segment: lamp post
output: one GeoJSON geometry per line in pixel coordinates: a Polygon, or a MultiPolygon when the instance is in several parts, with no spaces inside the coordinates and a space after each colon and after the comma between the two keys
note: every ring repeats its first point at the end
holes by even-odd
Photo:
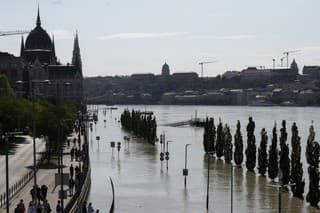
{"type": "Polygon", "coordinates": [[[167,172],[168,170],[168,166],[169,156],[169,152],[168,143],[170,142],[174,142],[169,140],[167,142],[167,149],[165,153],[166,156],[165,159],[167,163],[166,166],[167,172]]]}
{"type": "Polygon", "coordinates": [[[3,142],[4,140],[5,150],[5,155],[6,171],[6,213],[9,213],[9,168],[8,170],[9,165],[7,164],[9,164],[8,159],[8,139],[6,134],[5,134],[1,136],[1,138],[3,142]]]}
{"type": "Polygon", "coordinates": [[[211,151],[207,152],[208,160],[208,164],[207,179],[207,192],[206,207],[206,212],[208,213],[209,211],[209,186],[210,170],[210,155],[214,153],[215,152],[209,152],[211,151]]]}
{"type": "Polygon", "coordinates": [[[185,168],[183,170],[184,182],[184,186],[186,189],[186,179],[188,175],[187,162],[187,147],[192,144],[186,144],[185,147],[185,168]]]}

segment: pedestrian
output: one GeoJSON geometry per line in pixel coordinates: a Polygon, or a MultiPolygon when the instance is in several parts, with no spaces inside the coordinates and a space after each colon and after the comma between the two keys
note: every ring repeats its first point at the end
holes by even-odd
{"type": "Polygon", "coordinates": [[[43,208],[40,202],[39,202],[37,206],[36,207],[36,212],[38,213],[42,213],[43,209],[43,208]]]}
{"type": "Polygon", "coordinates": [[[17,205],[19,205],[19,209],[21,213],[25,213],[26,210],[23,199],[21,199],[19,204],[17,205]]]}
{"type": "Polygon", "coordinates": [[[75,153],[75,148],[73,146],[70,152],[71,156],[71,161],[73,161],[75,153]]]}
{"type": "Polygon", "coordinates": [[[69,186],[70,196],[74,195],[73,194],[74,184],[75,184],[73,179],[71,177],[69,180],[69,186]]]}
{"type": "Polygon", "coordinates": [[[52,210],[50,205],[47,200],[44,200],[43,205],[43,213],[50,213],[52,210]]]}
{"type": "MultiPolygon", "coordinates": [[[[37,186],[36,189],[36,191],[38,203],[40,203],[41,198],[42,200],[41,194],[41,190],[39,186],[37,186]]],[[[36,203],[36,202],[35,201],[35,203],[36,203]]]]}
{"type": "Polygon", "coordinates": [[[31,200],[29,203],[29,204],[27,213],[36,213],[36,211],[35,207],[32,202],[31,200]]]}
{"type": "Polygon", "coordinates": [[[72,164],[71,164],[69,169],[71,178],[72,180],[74,173],[74,168],[72,164]]]}
{"type": "Polygon", "coordinates": [[[47,192],[48,188],[44,183],[41,187],[41,193],[43,202],[45,199],[46,201],[47,196],[47,192]]]}
{"type": "Polygon", "coordinates": [[[56,213],[61,213],[62,211],[61,202],[59,199],[56,206],[56,213]]]}
{"type": "Polygon", "coordinates": [[[79,175],[80,171],[80,169],[77,165],[74,170],[75,170],[75,174],[76,176],[79,175]]]}
{"type": "Polygon", "coordinates": [[[70,139],[67,139],[67,145],[69,149],[70,146],[70,139]]]}
{"type": "Polygon", "coordinates": [[[96,213],[99,213],[99,209],[98,210],[97,208],[96,213]]]}
{"type": "Polygon", "coordinates": [[[17,206],[14,211],[14,213],[21,213],[21,210],[18,203],[17,206]]]}
{"type": "Polygon", "coordinates": [[[78,161],[78,148],[76,146],[75,151],[75,160],[78,161]]]}
{"type": "Polygon", "coordinates": [[[74,138],[73,141],[74,147],[76,144],[76,138],[74,138]]]}
{"type": "Polygon", "coordinates": [[[35,187],[32,187],[32,190],[31,188],[30,193],[32,200],[33,201],[35,202],[36,192],[35,191],[35,187]]]}
{"type": "Polygon", "coordinates": [[[88,213],[94,213],[94,211],[91,201],[88,206],[88,213]]]}

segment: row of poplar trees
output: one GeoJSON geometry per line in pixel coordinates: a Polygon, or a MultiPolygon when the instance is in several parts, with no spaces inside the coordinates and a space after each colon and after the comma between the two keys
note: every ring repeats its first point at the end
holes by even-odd
{"type": "Polygon", "coordinates": [[[140,137],[142,137],[149,143],[154,144],[156,139],[156,133],[157,129],[156,118],[150,114],[145,114],[139,111],[132,110],[131,112],[127,109],[125,109],[120,118],[122,127],[123,127],[127,130],[140,137]]]}
{"type": "MultiPolygon", "coordinates": [[[[256,166],[256,156],[258,151],[258,163],[257,168],[259,173],[264,177],[268,171],[268,176],[273,182],[278,176],[279,184],[287,190],[286,186],[290,185],[293,196],[303,199],[305,181],[303,178],[303,168],[301,160],[301,144],[296,123],[293,123],[291,130],[292,134],[291,143],[291,155],[290,157],[289,147],[287,143],[287,136],[286,121],[282,120],[279,139],[280,145],[278,149],[278,141],[277,128],[276,123],[273,128],[271,144],[267,151],[268,141],[267,132],[264,127],[261,131],[261,141],[257,152],[256,139],[254,134],[255,124],[251,117],[249,117],[249,122],[247,126],[247,146],[245,151],[246,157],[246,168],[253,173],[256,166]]],[[[223,156],[226,163],[231,163],[232,159],[237,166],[241,167],[244,159],[243,150],[243,138],[242,138],[240,121],[237,122],[236,131],[234,138],[234,150],[233,147],[232,138],[228,124],[223,125],[220,118],[216,129],[213,118],[207,118],[204,127],[204,135],[203,140],[205,152],[210,155],[215,155],[219,160],[223,156]]],[[[318,142],[315,141],[315,134],[313,125],[310,125],[309,134],[306,150],[306,158],[309,165],[308,169],[309,177],[309,190],[306,199],[311,205],[317,207],[320,199],[319,180],[319,162],[320,148],[318,142]]]]}

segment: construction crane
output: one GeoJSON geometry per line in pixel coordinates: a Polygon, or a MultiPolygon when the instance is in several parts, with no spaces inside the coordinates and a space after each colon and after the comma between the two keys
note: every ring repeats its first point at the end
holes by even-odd
{"type": "Polygon", "coordinates": [[[6,36],[15,35],[19,35],[29,33],[29,31],[17,30],[19,31],[0,31],[0,36],[6,36]]]}
{"type": "Polygon", "coordinates": [[[218,61],[207,61],[205,62],[199,62],[199,64],[201,67],[201,77],[203,77],[203,65],[206,64],[212,63],[216,63],[218,61]]]}
{"type": "Polygon", "coordinates": [[[302,50],[293,50],[291,51],[282,52],[284,53],[282,54],[286,55],[287,61],[287,67],[289,67],[289,54],[292,53],[299,52],[302,50]]]}

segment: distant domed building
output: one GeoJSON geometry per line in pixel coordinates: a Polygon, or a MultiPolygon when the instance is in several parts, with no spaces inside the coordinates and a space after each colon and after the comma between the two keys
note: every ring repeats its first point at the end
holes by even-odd
{"type": "Polygon", "coordinates": [[[170,70],[169,66],[165,61],[165,63],[162,67],[162,73],[161,71],[162,76],[169,76],[170,74],[170,70]]]}
{"type": "Polygon", "coordinates": [[[57,59],[55,49],[54,36],[50,37],[46,31],[42,28],[41,23],[39,7],[35,27],[28,35],[25,42],[24,41],[23,36],[21,42],[20,57],[22,64],[22,85],[18,90],[23,90],[22,93],[29,93],[36,90],[38,94],[45,96],[57,96],[61,98],[82,102],[83,98],[82,85],[83,78],[82,71],[82,64],[79,45],[78,34],[77,32],[74,39],[74,44],[72,60],[72,64],[62,65],[57,59]]]}
{"type": "Polygon", "coordinates": [[[298,70],[298,66],[294,58],[293,61],[294,62],[292,62],[290,67],[293,72],[297,74],[298,74],[299,68],[298,70]]]}

